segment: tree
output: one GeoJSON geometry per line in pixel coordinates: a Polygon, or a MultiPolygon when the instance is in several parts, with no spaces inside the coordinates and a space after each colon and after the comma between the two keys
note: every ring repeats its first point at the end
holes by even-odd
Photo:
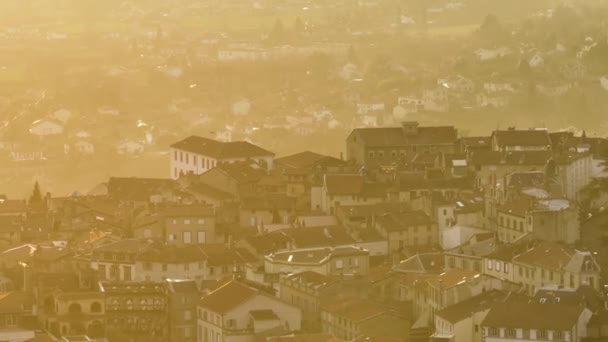
{"type": "Polygon", "coordinates": [[[30,194],[29,203],[30,205],[42,203],[42,197],[40,189],[39,183],[36,181],[34,185],[33,191],[31,195],[30,194]]]}
{"type": "Polygon", "coordinates": [[[30,209],[35,212],[45,212],[46,210],[46,204],[43,198],[40,190],[39,183],[36,181],[34,185],[34,188],[28,202],[30,209]]]}
{"type": "Polygon", "coordinates": [[[480,27],[478,32],[482,40],[486,42],[496,43],[504,40],[505,36],[505,31],[502,25],[495,14],[488,14],[484,19],[480,27]]]}
{"type": "Polygon", "coordinates": [[[353,45],[350,45],[349,47],[348,54],[347,58],[349,63],[357,64],[359,61],[358,55],[353,45]]]}
{"type": "Polygon", "coordinates": [[[285,41],[285,33],[283,24],[281,20],[282,19],[277,19],[268,37],[268,40],[270,44],[275,45],[280,45],[284,43],[285,41]]]}
{"type": "Polygon", "coordinates": [[[294,30],[296,33],[297,34],[302,34],[305,30],[305,26],[303,22],[300,17],[297,17],[295,23],[294,30]]]}

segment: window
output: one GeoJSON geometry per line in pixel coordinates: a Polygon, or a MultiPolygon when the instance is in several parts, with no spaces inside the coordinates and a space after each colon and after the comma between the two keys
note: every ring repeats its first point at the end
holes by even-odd
{"type": "Polygon", "coordinates": [[[493,337],[497,337],[501,334],[500,333],[499,329],[494,327],[490,327],[488,333],[488,335],[493,337]]]}
{"type": "Polygon", "coordinates": [[[554,331],[553,336],[553,340],[563,341],[564,339],[564,333],[561,331],[554,331]]]}
{"type": "Polygon", "coordinates": [[[487,262],[487,266],[488,270],[492,270],[492,266],[493,264],[492,260],[488,260],[487,262]]]}
{"type": "Polygon", "coordinates": [[[371,159],[373,159],[375,155],[373,151],[369,151],[368,153],[368,157],[371,159]]]}
{"type": "Polygon", "coordinates": [[[123,280],[127,281],[131,281],[132,279],[132,271],[130,266],[124,266],[123,271],[123,280]]]}
{"type": "Polygon", "coordinates": [[[191,243],[192,235],[190,231],[185,231],[187,232],[183,232],[183,243],[187,243],[187,244],[191,243]]]}
{"type": "Polygon", "coordinates": [[[143,269],[147,271],[153,270],[152,269],[152,263],[150,262],[144,262],[143,265],[143,269]]]}
{"type": "Polygon", "coordinates": [[[343,261],[341,260],[336,260],[336,263],[335,264],[337,269],[342,269],[343,267],[343,261]]]}
{"type": "Polygon", "coordinates": [[[176,160],[177,162],[178,158],[178,152],[176,151],[174,151],[174,160],[176,160]]]}
{"type": "Polygon", "coordinates": [[[184,219],[184,224],[190,224],[190,220],[188,219],[184,219]]]}
{"type": "Polygon", "coordinates": [[[507,337],[514,338],[516,335],[516,330],[512,328],[507,328],[505,332],[505,337],[507,337]]]}
{"type": "Polygon", "coordinates": [[[519,225],[520,227],[520,231],[523,232],[524,230],[524,222],[522,221],[521,220],[519,225]]]}
{"type": "Polygon", "coordinates": [[[176,237],[176,235],[174,234],[169,234],[169,241],[175,241],[176,237]]]}
{"type": "Polygon", "coordinates": [[[184,265],[184,269],[185,271],[189,271],[190,269],[190,265],[189,263],[185,263],[184,265]]]}
{"type": "Polygon", "coordinates": [[[385,157],[384,156],[384,151],[379,151],[378,153],[378,157],[381,158],[385,157]]]}
{"type": "Polygon", "coordinates": [[[509,273],[509,265],[508,263],[504,263],[504,273],[509,273]]]}
{"type": "Polygon", "coordinates": [[[197,223],[202,225],[205,224],[205,219],[199,219],[198,218],[197,223]]]}
{"type": "Polygon", "coordinates": [[[184,313],[184,319],[185,321],[189,321],[192,320],[192,314],[190,310],[185,310],[184,313]]]}
{"type": "Polygon", "coordinates": [[[186,153],[186,163],[189,163],[189,155],[190,154],[186,153]]]}
{"type": "Polygon", "coordinates": [[[168,265],[167,264],[163,264],[162,267],[162,271],[167,271],[168,267],[168,265]]]}
{"type": "Polygon", "coordinates": [[[179,159],[181,163],[183,160],[183,153],[181,150],[179,153],[179,159]]]}
{"type": "Polygon", "coordinates": [[[537,330],[537,334],[536,339],[544,339],[544,340],[548,339],[548,335],[546,330],[537,330]]]}
{"type": "Polygon", "coordinates": [[[474,326],[474,331],[477,333],[479,330],[479,326],[480,325],[476,324],[474,326]]]}
{"type": "Polygon", "coordinates": [[[143,233],[143,237],[146,238],[150,238],[152,237],[152,233],[150,229],[145,229],[143,233]]]}
{"type": "Polygon", "coordinates": [[[94,313],[98,313],[102,311],[102,307],[100,303],[98,302],[93,302],[90,307],[90,311],[94,313]]]}
{"type": "Polygon", "coordinates": [[[496,271],[500,272],[502,269],[502,263],[500,261],[496,261],[495,267],[496,265],[496,271]]]}
{"type": "Polygon", "coordinates": [[[185,327],[184,330],[184,337],[188,338],[191,337],[191,328],[189,327],[185,327]]]}

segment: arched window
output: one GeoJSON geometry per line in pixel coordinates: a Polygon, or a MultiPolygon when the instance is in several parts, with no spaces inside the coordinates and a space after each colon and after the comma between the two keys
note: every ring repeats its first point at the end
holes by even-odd
{"type": "Polygon", "coordinates": [[[69,305],[68,310],[69,313],[80,313],[82,312],[82,308],[80,304],[78,303],[73,303],[69,305]]]}
{"type": "Polygon", "coordinates": [[[98,302],[93,302],[90,307],[90,311],[94,313],[98,313],[102,311],[102,307],[100,303],[98,302]]]}

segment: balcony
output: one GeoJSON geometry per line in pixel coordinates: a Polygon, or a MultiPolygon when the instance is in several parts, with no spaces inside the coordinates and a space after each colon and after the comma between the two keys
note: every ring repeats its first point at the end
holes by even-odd
{"type": "Polygon", "coordinates": [[[244,328],[240,329],[236,328],[224,328],[222,333],[226,336],[235,336],[252,335],[254,334],[254,330],[252,326],[251,328],[244,328]]]}

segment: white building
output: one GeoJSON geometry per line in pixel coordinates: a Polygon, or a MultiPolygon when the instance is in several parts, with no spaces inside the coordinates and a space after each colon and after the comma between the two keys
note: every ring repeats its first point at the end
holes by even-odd
{"type": "Polygon", "coordinates": [[[255,145],[245,141],[223,142],[198,136],[191,136],[185,139],[171,145],[170,154],[170,170],[172,178],[177,179],[181,173],[187,174],[188,173],[201,174],[222,163],[230,163],[251,160],[265,166],[268,170],[272,169],[275,154],[255,145]]]}
{"type": "Polygon", "coordinates": [[[252,342],[256,340],[254,335],[271,330],[281,329],[285,331],[296,331],[300,330],[302,314],[300,309],[284,302],[270,294],[248,286],[238,281],[233,280],[213,291],[199,301],[197,311],[197,334],[199,341],[216,342],[252,342]]]}
{"type": "Polygon", "coordinates": [[[40,136],[44,136],[57,135],[64,133],[64,126],[60,122],[50,119],[39,119],[41,120],[34,121],[31,126],[29,132],[34,135],[40,136]]]}

